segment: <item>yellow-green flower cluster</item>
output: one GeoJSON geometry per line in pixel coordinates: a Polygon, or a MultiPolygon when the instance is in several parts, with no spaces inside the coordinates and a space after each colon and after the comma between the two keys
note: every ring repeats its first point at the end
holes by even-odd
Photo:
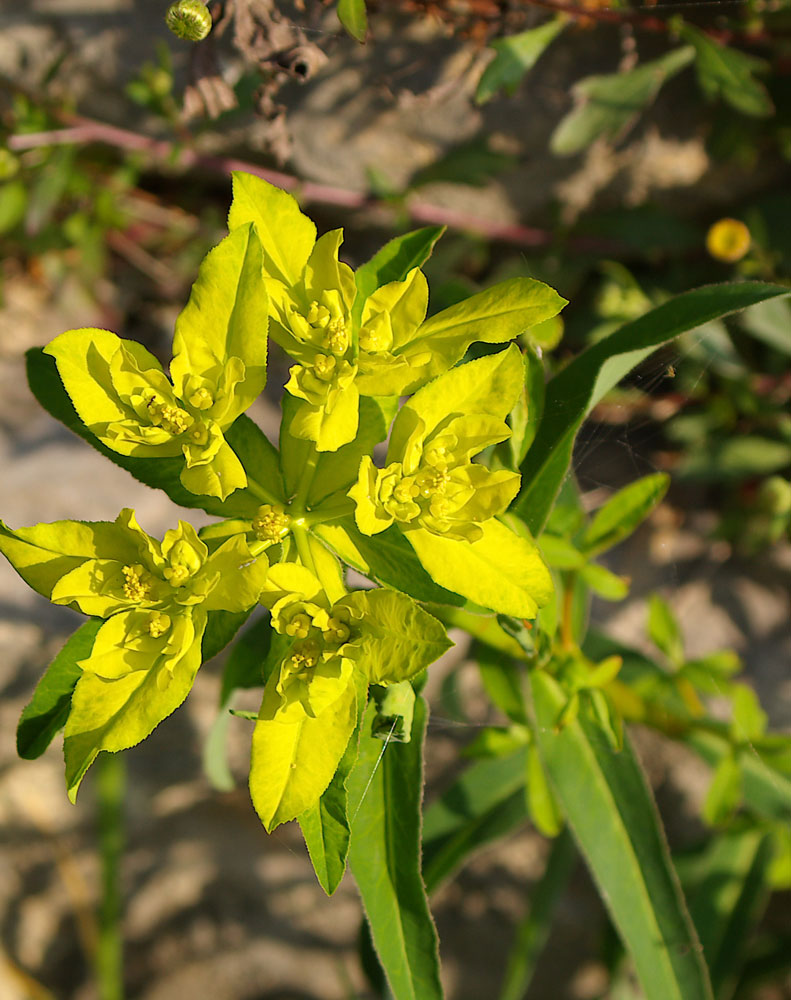
{"type": "Polygon", "coordinates": [[[81,673],[73,694],[64,736],[68,790],[73,797],[86,770],[100,750],[122,750],[142,740],[185,699],[202,659],[201,643],[210,611],[244,612],[256,603],[269,567],[265,556],[252,554],[242,534],[228,539],[211,553],[190,524],[179,522],[178,528],[167,532],[161,543],[141,530],[132,511],[125,508],[114,522],[58,522],[14,530],[0,527],[0,550],[29,584],[56,604],[67,605],[105,621],[98,631],[89,656],[79,662],[81,673]]]}
{"type": "MultiPolygon", "coordinates": [[[[377,280],[369,291],[364,278],[338,259],[343,233],[336,229],[316,239],[316,227],[300,210],[295,199],[257,177],[234,174],[234,198],[229,217],[230,229],[255,223],[264,248],[264,281],[272,320],[270,334],[294,360],[286,390],[303,402],[290,427],[293,436],[314,442],[319,451],[333,451],[356,439],[360,396],[398,396],[411,393],[458,362],[473,341],[500,343],[509,341],[530,327],[557,314],[566,302],[545,284],[525,278],[512,279],[428,318],[428,285],[418,266],[396,280],[377,280]]],[[[379,275],[388,275],[388,261],[378,261],[379,275]]],[[[370,273],[376,273],[375,260],[369,265],[370,273]]]]}
{"type": "Polygon", "coordinates": [[[246,470],[222,434],[263,390],[266,374],[266,333],[269,306],[261,282],[262,254],[261,244],[251,226],[239,228],[209,253],[202,265],[187,306],[177,320],[170,381],[155,358],[140,345],[100,329],[68,330],[44,349],[55,359],[59,375],[81,420],[103,445],[120,454],[137,458],[185,457],[180,482],[192,493],[225,499],[232,491],[247,484],[246,470]]]}

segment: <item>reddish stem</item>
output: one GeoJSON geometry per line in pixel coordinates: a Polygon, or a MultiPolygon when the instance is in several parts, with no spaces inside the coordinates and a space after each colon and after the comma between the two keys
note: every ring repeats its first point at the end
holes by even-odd
{"type": "MultiPolygon", "coordinates": [[[[102,143],[121,149],[145,153],[183,169],[198,168],[226,175],[237,170],[254,174],[283,189],[297,193],[301,201],[322,203],[352,209],[386,207],[386,203],[371,197],[365,193],[299,179],[289,174],[235,158],[201,154],[193,149],[79,116],[69,116],[67,127],[34,133],[15,134],[8,138],[8,149],[18,151],[54,145],[102,143]]],[[[404,207],[411,218],[422,223],[446,225],[453,228],[479,233],[487,238],[529,247],[543,247],[554,243],[555,235],[549,231],[513,223],[500,222],[408,198],[404,207]]],[[[606,241],[583,237],[570,240],[570,245],[579,250],[610,252],[614,246],[606,241]]]]}

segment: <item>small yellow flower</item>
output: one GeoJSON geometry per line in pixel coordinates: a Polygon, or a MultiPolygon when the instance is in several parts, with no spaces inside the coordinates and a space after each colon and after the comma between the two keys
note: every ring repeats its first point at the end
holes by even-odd
{"type": "Polygon", "coordinates": [[[277,542],[287,534],[290,529],[291,517],[278,505],[265,504],[260,507],[252,523],[252,528],[257,538],[262,541],[277,542]]]}
{"type": "Polygon", "coordinates": [[[734,263],[742,259],[750,249],[751,239],[749,228],[742,222],[731,218],[723,218],[714,223],[708,231],[706,238],[706,247],[711,256],[718,260],[729,263],[734,263]]]}
{"type": "Polygon", "coordinates": [[[148,632],[151,637],[158,638],[165,634],[171,627],[171,617],[164,612],[152,611],[149,615],[147,623],[147,628],[148,632]]]}
{"type": "Polygon", "coordinates": [[[147,574],[143,566],[139,564],[123,566],[122,571],[124,577],[123,592],[126,597],[132,601],[140,601],[145,600],[151,589],[151,584],[147,574]]]}

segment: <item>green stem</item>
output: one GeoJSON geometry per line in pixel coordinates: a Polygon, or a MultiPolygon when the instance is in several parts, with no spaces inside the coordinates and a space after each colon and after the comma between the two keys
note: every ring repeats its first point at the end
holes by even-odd
{"type": "Polygon", "coordinates": [[[261,500],[266,503],[277,505],[281,505],[282,501],[273,494],[268,491],[259,483],[250,477],[249,473],[247,473],[247,488],[256,498],[261,500]]]}
{"type": "Polygon", "coordinates": [[[125,762],[120,754],[102,752],[97,759],[98,836],[101,863],[102,891],[99,909],[99,937],[96,958],[96,972],[100,1000],[123,1000],[123,945],[121,927],[122,903],[120,876],[120,866],[123,850],[124,833],[123,826],[123,802],[125,787],[125,762]]]}
{"type": "Polygon", "coordinates": [[[572,571],[565,575],[560,627],[561,631],[561,645],[564,650],[570,651],[576,649],[576,644],[574,636],[574,595],[576,583],[576,572],[572,571]]]}
{"type": "Polygon", "coordinates": [[[304,566],[312,572],[318,578],[317,570],[310,547],[310,542],[308,534],[303,525],[294,524],[292,527],[292,535],[295,541],[300,559],[304,566]]]}
{"type": "Polygon", "coordinates": [[[354,509],[354,501],[347,497],[344,497],[332,503],[323,504],[314,511],[306,514],[305,519],[306,524],[311,526],[337,520],[353,513],[354,509]]]}
{"type": "Polygon", "coordinates": [[[303,512],[314,478],[319,458],[319,453],[314,446],[306,461],[297,489],[292,505],[295,512],[303,512]]]}

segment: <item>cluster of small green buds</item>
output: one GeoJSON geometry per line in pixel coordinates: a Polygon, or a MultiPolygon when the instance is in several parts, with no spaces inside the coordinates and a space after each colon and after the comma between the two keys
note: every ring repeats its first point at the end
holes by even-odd
{"type": "Polygon", "coordinates": [[[207,37],[212,27],[212,15],[202,0],[178,0],[168,8],[165,17],[166,23],[169,29],[181,39],[198,42],[207,37]]]}

